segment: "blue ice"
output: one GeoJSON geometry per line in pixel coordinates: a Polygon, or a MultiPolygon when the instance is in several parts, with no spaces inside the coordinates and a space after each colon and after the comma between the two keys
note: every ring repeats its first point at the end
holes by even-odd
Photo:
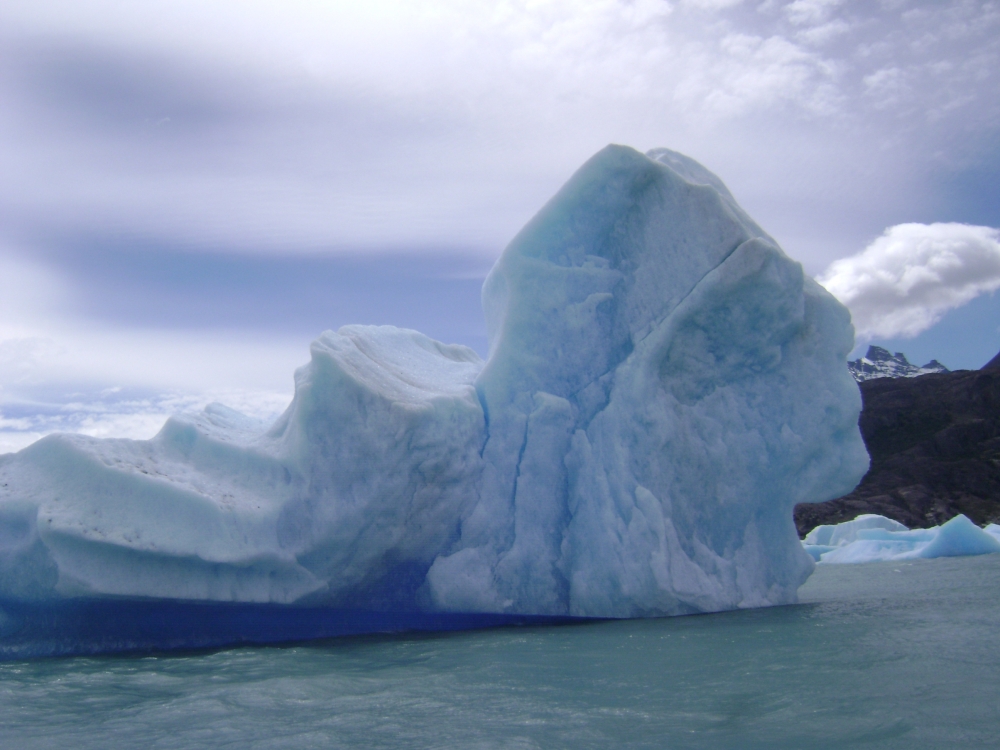
{"type": "Polygon", "coordinates": [[[866,514],[846,523],[819,526],[809,533],[803,541],[803,548],[819,563],[850,563],[977,555],[1000,552],[1000,526],[991,523],[983,530],[963,515],[958,515],[942,525],[926,529],[909,530],[904,525],[880,515],[866,514]]]}
{"type": "Polygon", "coordinates": [[[485,281],[482,297],[490,343],[485,363],[473,350],[389,326],[349,326],[322,334],[311,346],[311,361],[295,373],[295,398],[278,422],[265,428],[222,406],[170,419],[154,439],[138,441],[55,434],[0,460],[0,599],[21,603],[160,601],[410,613],[485,613],[558,617],[626,617],[682,614],[789,603],[814,567],[791,522],[793,505],[836,498],[852,490],[869,465],[857,425],[861,396],[845,365],[854,335],[847,310],[789,259],[740,207],[719,179],[685,156],[661,148],[645,154],[610,145],[589,160],[508,245],[485,281]]]}

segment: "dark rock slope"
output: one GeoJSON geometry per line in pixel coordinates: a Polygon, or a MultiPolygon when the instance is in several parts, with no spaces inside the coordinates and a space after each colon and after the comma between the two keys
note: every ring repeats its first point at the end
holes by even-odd
{"type": "Polygon", "coordinates": [[[852,494],[825,503],[796,506],[794,519],[801,536],[819,524],[838,523],[865,513],[877,513],[899,521],[911,528],[935,526],[961,513],[977,523],[1000,522],[1000,354],[981,370],[931,374],[913,378],[879,378],[859,383],[864,404],[859,425],[873,463],[868,473],[852,494]]]}

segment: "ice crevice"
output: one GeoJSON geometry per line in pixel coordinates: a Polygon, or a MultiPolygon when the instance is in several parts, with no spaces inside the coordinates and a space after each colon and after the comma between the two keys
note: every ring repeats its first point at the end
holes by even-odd
{"type": "Polygon", "coordinates": [[[658,148],[646,155],[611,145],[589,159],[508,245],[482,286],[490,356],[391,326],[348,326],[324,333],[310,346],[311,361],[295,373],[295,396],[287,411],[268,429],[220,406],[172,418],[151,441],[103,440],[64,435],[50,436],[16,454],[0,456],[0,603],[118,597],[429,613],[498,613],[555,616],[622,617],[679,614],[791,602],[815,563],[799,543],[790,514],[794,504],[846,495],[866,471],[868,460],[857,426],[861,398],[845,364],[854,338],[847,310],[815,283],[745,214],[719,179],[684,155],[658,148]]]}

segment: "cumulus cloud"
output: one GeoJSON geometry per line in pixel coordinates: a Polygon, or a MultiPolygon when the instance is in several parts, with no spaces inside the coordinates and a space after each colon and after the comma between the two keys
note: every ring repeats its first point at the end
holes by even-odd
{"type": "Polygon", "coordinates": [[[850,309],[859,338],[886,337],[913,337],[932,326],[948,311],[960,307],[980,295],[1000,288],[1000,231],[994,228],[953,223],[919,224],[910,223],[892,226],[859,254],[833,262],[817,280],[850,309]]]}

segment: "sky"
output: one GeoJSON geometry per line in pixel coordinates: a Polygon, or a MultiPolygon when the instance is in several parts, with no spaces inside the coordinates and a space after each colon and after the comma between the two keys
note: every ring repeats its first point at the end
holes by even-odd
{"type": "Polygon", "coordinates": [[[350,323],[395,324],[486,351],[478,287],[507,242],[588,157],[608,143],[682,151],[717,173],[756,221],[851,308],[858,331],[857,357],[870,342],[954,369],[979,367],[1000,351],[1000,52],[1000,2],[876,0],[527,0],[504,2],[335,2],[8,0],[0,6],[0,341],[0,452],[17,449],[56,429],[102,436],[150,437],[170,413],[218,400],[265,420],[284,408],[292,394],[294,369],[308,361],[308,343],[322,331],[350,323]]]}

